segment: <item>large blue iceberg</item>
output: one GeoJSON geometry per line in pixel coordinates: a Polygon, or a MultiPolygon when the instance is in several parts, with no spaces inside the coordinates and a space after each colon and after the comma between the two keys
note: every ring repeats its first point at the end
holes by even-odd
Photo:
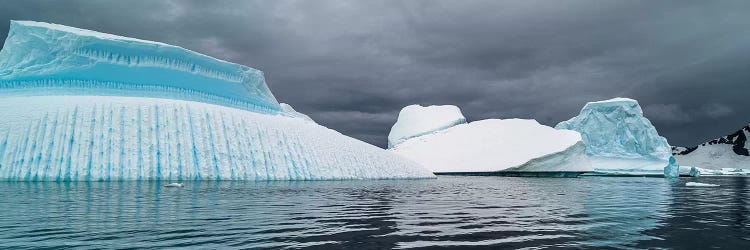
{"type": "Polygon", "coordinates": [[[590,158],[593,166],[596,171],[607,174],[661,174],[678,172],[679,167],[675,161],[670,164],[670,160],[674,161],[671,155],[671,147],[665,138],[659,135],[656,129],[647,118],[643,117],[643,112],[639,104],[636,100],[625,98],[615,98],[610,100],[590,102],[584,106],[579,115],[556,125],[556,129],[566,129],[580,132],[586,145],[586,151],[590,158]]]}
{"type": "Polygon", "coordinates": [[[0,53],[0,127],[0,180],[44,181],[172,180],[311,180],[413,178],[431,178],[433,174],[414,162],[319,125],[287,105],[281,106],[267,87],[262,72],[248,67],[219,60],[175,46],[40,22],[13,21],[3,49],[0,53]]]}

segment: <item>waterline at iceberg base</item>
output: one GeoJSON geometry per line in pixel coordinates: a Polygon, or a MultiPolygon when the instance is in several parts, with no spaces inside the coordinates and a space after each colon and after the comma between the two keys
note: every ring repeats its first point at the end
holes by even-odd
{"type": "Polygon", "coordinates": [[[287,105],[281,106],[267,87],[262,72],[248,67],[219,60],[171,45],[106,34],[59,25],[26,21],[12,23],[8,38],[0,55],[0,136],[0,179],[16,181],[103,181],[126,180],[310,180],[434,178],[433,174],[414,162],[317,124],[287,105]]]}

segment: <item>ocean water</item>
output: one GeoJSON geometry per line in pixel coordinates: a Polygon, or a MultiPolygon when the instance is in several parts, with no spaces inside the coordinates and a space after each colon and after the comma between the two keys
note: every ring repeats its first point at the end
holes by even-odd
{"type": "Polygon", "coordinates": [[[448,247],[502,249],[587,248],[591,249],[634,248],[750,249],[750,178],[734,177],[712,177],[684,178],[674,181],[658,178],[585,177],[570,179],[495,177],[440,177],[435,180],[282,182],[186,182],[184,188],[166,188],[157,182],[124,182],[60,183],[0,182],[0,249],[71,248],[75,249],[176,247],[208,249],[255,248],[347,248],[364,249],[448,247]],[[688,180],[722,185],[714,188],[684,186],[688,180]]]}

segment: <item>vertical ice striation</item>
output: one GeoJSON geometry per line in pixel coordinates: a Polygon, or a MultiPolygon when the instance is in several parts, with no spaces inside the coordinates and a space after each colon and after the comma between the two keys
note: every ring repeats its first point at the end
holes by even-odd
{"type": "Polygon", "coordinates": [[[416,163],[309,121],[290,107],[282,109],[266,85],[262,72],[248,67],[219,60],[171,45],[117,36],[52,24],[22,21],[11,23],[11,29],[0,56],[0,158],[0,179],[16,181],[103,181],[126,180],[329,180],[352,179],[430,178],[433,174],[416,163]]]}
{"type": "Polygon", "coordinates": [[[431,172],[406,159],[303,119],[277,115],[262,114],[209,104],[178,100],[130,97],[56,96],[0,98],[0,111],[6,119],[0,126],[0,179],[24,181],[95,181],[128,180],[321,180],[356,179],[419,178],[432,177],[431,172]]]}

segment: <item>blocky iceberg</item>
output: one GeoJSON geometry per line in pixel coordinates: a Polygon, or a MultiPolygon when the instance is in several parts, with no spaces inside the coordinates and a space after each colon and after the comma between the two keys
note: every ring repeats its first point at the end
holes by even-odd
{"type": "Polygon", "coordinates": [[[172,45],[117,36],[53,24],[14,20],[0,58],[0,116],[0,180],[42,181],[176,180],[321,180],[411,178],[432,178],[432,173],[414,162],[319,125],[287,106],[281,106],[267,87],[262,72],[248,67],[219,60],[172,45]]]}
{"type": "Polygon", "coordinates": [[[397,135],[388,138],[409,138],[393,146],[390,151],[416,161],[434,172],[447,173],[514,171],[523,172],[583,172],[592,171],[585,153],[585,146],[579,133],[573,131],[559,130],[539,124],[536,120],[512,119],[489,119],[466,123],[458,108],[454,106],[424,107],[413,105],[407,107],[400,113],[397,124],[392,131],[391,136],[395,131],[397,135]],[[411,128],[407,134],[402,128],[411,128]],[[417,118],[406,117],[417,114],[417,118]],[[429,123],[434,116],[435,123],[429,123]],[[411,120],[419,124],[410,124],[411,120]],[[452,127],[445,125],[455,123],[452,127]],[[424,131],[417,129],[422,127],[424,131]]]}
{"type": "Polygon", "coordinates": [[[576,131],[580,132],[586,145],[586,151],[589,156],[596,171],[605,174],[662,174],[666,172],[665,167],[670,166],[671,148],[666,139],[658,135],[657,130],[643,114],[641,107],[636,100],[625,98],[616,98],[604,101],[590,102],[584,106],[579,115],[569,120],[556,124],[556,129],[576,131]]]}

